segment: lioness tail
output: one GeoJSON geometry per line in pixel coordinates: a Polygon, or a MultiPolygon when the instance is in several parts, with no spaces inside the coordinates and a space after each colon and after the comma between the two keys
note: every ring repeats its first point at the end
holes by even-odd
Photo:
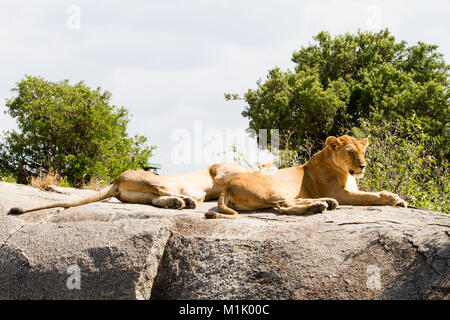
{"type": "Polygon", "coordinates": [[[65,208],[78,206],[89,203],[100,201],[110,197],[118,196],[118,189],[116,184],[111,185],[106,187],[97,192],[95,195],[82,199],[73,201],[69,201],[59,202],[54,203],[40,206],[24,210],[24,209],[16,207],[11,208],[8,213],[10,215],[17,215],[25,213],[39,210],[52,208],[59,207],[63,207],[65,208]]]}
{"type": "Polygon", "coordinates": [[[218,218],[233,219],[237,219],[239,215],[236,211],[230,208],[226,205],[225,200],[226,192],[228,191],[228,187],[220,193],[220,195],[218,203],[219,213],[213,211],[209,211],[205,213],[205,217],[211,219],[218,218]]]}

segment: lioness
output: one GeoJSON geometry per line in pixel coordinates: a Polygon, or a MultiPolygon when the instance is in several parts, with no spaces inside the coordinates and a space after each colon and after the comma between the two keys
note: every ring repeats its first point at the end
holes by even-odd
{"type": "Polygon", "coordinates": [[[331,210],[336,208],[338,204],[357,205],[389,205],[406,207],[407,203],[397,195],[386,191],[378,192],[362,192],[358,190],[355,178],[361,178],[367,165],[364,156],[368,143],[368,139],[358,140],[349,136],[342,136],[338,138],[331,136],[326,139],[326,147],[314,155],[305,165],[287,168],[272,172],[239,173],[229,178],[220,195],[218,205],[220,213],[209,211],[204,215],[208,218],[238,218],[238,210],[245,211],[268,208],[274,208],[283,214],[321,213],[327,208],[331,210]]]}
{"type": "MultiPolygon", "coordinates": [[[[27,209],[13,208],[9,210],[8,214],[20,214],[33,211],[58,207],[74,207],[93,202],[101,201],[110,197],[116,197],[122,202],[144,204],[150,204],[161,207],[176,209],[180,209],[187,208],[192,209],[196,207],[196,202],[201,202],[218,198],[222,185],[226,182],[225,178],[239,172],[250,172],[255,170],[241,167],[238,162],[222,162],[211,166],[205,169],[193,172],[179,174],[165,175],[158,175],[142,170],[129,170],[122,173],[115,183],[100,190],[96,195],[80,200],[60,202],[27,209]]],[[[268,168],[267,163],[260,166],[260,168],[268,168]]]]}

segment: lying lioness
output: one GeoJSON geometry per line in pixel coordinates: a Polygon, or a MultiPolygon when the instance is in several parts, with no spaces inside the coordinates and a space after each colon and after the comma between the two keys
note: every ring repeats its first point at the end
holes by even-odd
{"type": "MultiPolygon", "coordinates": [[[[251,172],[256,170],[241,167],[238,162],[222,162],[211,166],[203,170],[187,173],[167,175],[156,175],[150,172],[139,170],[129,170],[122,173],[114,184],[106,187],[93,196],[80,200],[59,202],[27,209],[15,208],[10,209],[9,214],[20,214],[33,211],[58,207],[74,207],[93,202],[101,201],[110,197],[116,197],[121,201],[126,203],[149,204],[161,207],[176,209],[180,209],[187,208],[192,209],[196,207],[196,202],[201,202],[218,198],[222,187],[228,177],[240,172],[251,172]]],[[[266,168],[270,166],[267,163],[260,166],[260,168],[266,168]]]]}
{"type": "Polygon", "coordinates": [[[386,191],[378,192],[362,192],[358,190],[355,178],[361,178],[367,165],[364,156],[368,143],[368,139],[358,140],[349,136],[327,137],[326,142],[327,147],[315,154],[304,166],[286,168],[271,172],[239,173],[229,178],[220,195],[218,205],[220,213],[209,211],[204,215],[208,218],[238,218],[238,210],[245,211],[268,208],[274,208],[283,214],[321,213],[327,208],[331,210],[336,208],[338,204],[349,205],[389,205],[406,207],[407,203],[397,195],[386,191]]]}

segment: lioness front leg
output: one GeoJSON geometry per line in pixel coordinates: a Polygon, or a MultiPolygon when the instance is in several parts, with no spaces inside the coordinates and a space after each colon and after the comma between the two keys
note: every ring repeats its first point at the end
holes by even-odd
{"type": "Polygon", "coordinates": [[[407,203],[397,195],[386,191],[376,192],[360,192],[362,191],[353,192],[344,190],[335,196],[336,200],[341,204],[350,205],[387,205],[403,207],[407,207],[407,203]]]}

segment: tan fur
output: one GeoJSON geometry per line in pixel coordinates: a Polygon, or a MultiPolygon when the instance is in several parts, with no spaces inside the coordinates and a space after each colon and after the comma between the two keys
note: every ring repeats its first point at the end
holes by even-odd
{"type": "Polygon", "coordinates": [[[364,156],[368,143],[368,139],[358,140],[349,136],[337,137],[327,137],[326,142],[327,146],[321,151],[317,153],[303,166],[292,167],[270,172],[239,173],[228,179],[219,198],[219,213],[210,211],[206,213],[206,218],[237,218],[238,214],[236,210],[243,211],[271,208],[275,208],[282,214],[320,213],[326,209],[334,209],[338,204],[349,205],[389,205],[406,207],[407,203],[397,195],[386,191],[378,192],[359,192],[355,179],[362,176],[366,165],[364,156]]]}
{"type": "Polygon", "coordinates": [[[161,207],[178,209],[189,208],[191,209],[196,207],[196,202],[201,202],[218,198],[221,190],[228,178],[239,172],[250,172],[256,170],[243,168],[236,162],[222,162],[211,166],[206,169],[187,173],[167,175],[156,175],[150,172],[139,170],[129,170],[122,173],[114,184],[108,186],[101,190],[94,196],[79,200],[60,202],[27,209],[13,208],[9,211],[9,214],[21,214],[27,212],[57,207],[73,207],[106,199],[110,197],[115,197],[124,202],[129,203],[150,204],[161,207]]]}

